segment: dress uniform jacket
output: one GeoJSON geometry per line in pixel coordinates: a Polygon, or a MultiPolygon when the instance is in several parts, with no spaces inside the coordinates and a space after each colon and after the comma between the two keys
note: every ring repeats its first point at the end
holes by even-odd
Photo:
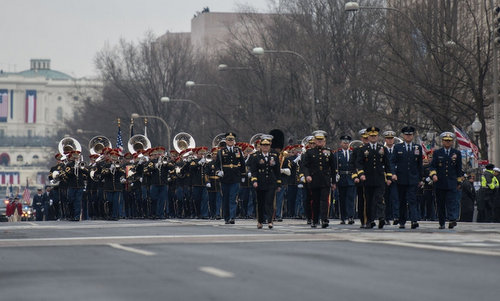
{"type": "Polygon", "coordinates": [[[67,180],[67,184],[69,188],[85,188],[85,182],[87,179],[88,168],[81,168],[77,165],[75,169],[75,165],[79,164],[78,162],[72,161],[66,165],[66,169],[65,169],[67,180]]]}
{"type": "Polygon", "coordinates": [[[309,187],[313,189],[315,188],[328,187],[333,183],[332,178],[333,173],[334,175],[334,164],[333,155],[330,149],[324,148],[315,147],[306,151],[306,152],[302,158],[303,162],[302,164],[303,168],[303,172],[305,177],[312,176],[312,181],[309,187]]]}
{"type": "Polygon", "coordinates": [[[228,184],[240,183],[242,178],[246,176],[245,161],[244,156],[240,148],[236,146],[233,146],[233,151],[230,151],[229,147],[224,148],[218,151],[216,158],[216,165],[218,169],[222,168],[224,174],[221,179],[221,183],[228,184]]]}
{"type": "Polygon", "coordinates": [[[433,155],[433,159],[431,163],[431,169],[430,176],[437,175],[438,180],[435,184],[436,188],[445,190],[450,189],[455,189],[460,182],[461,184],[463,175],[462,166],[462,161],[461,154],[458,150],[451,148],[449,155],[447,155],[444,148],[442,148],[435,151],[433,155]]]}
{"type": "Polygon", "coordinates": [[[423,176],[422,151],[421,146],[414,143],[410,144],[410,151],[408,151],[404,143],[399,143],[394,146],[394,150],[391,159],[391,163],[393,167],[394,172],[397,176],[397,181],[399,185],[416,185],[422,180],[423,176]]]}
{"type": "Polygon", "coordinates": [[[218,167],[215,165],[215,161],[211,161],[204,166],[205,170],[205,174],[207,175],[207,183],[210,183],[210,187],[206,187],[208,192],[213,192],[220,191],[220,180],[217,174],[218,167]]]}
{"type": "Polygon", "coordinates": [[[205,168],[206,163],[201,163],[199,162],[203,159],[194,159],[189,165],[189,173],[191,176],[191,182],[192,186],[205,186],[207,179],[205,168]]]}
{"type": "Polygon", "coordinates": [[[339,149],[333,156],[333,161],[335,173],[334,182],[339,186],[354,186],[354,181],[352,176],[354,169],[353,155],[353,151],[349,149],[347,150],[339,149]]]}
{"type": "Polygon", "coordinates": [[[385,185],[385,179],[390,180],[392,176],[392,170],[388,155],[387,148],[377,142],[375,149],[372,149],[371,144],[367,143],[360,147],[356,156],[355,166],[357,170],[357,176],[360,177],[365,174],[366,179],[364,183],[367,186],[378,186],[385,185]]]}
{"type": "Polygon", "coordinates": [[[281,186],[282,181],[281,180],[280,165],[278,157],[275,153],[268,153],[267,160],[263,153],[260,151],[252,155],[252,159],[250,161],[250,168],[252,177],[251,180],[252,184],[256,182],[259,184],[257,189],[262,190],[267,190],[274,189],[281,186]]]}
{"type": "Polygon", "coordinates": [[[103,185],[103,189],[105,192],[114,191],[122,191],[123,189],[123,185],[120,180],[120,178],[125,176],[125,172],[123,168],[122,167],[118,167],[114,169],[114,173],[112,170],[110,165],[113,164],[108,162],[103,164],[101,175],[104,182],[103,185]]]}
{"type": "Polygon", "coordinates": [[[153,185],[166,185],[168,184],[168,180],[170,173],[170,169],[171,169],[168,164],[169,163],[164,164],[160,164],[157,168],[158,159],[153,159],[155,160],[150,161],[146,167],[150,176],[150,184],[153,185]]]}

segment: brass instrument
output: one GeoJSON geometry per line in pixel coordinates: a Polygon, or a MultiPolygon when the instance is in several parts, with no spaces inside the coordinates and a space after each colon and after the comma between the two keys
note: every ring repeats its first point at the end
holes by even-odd
{"type": "Polygon", "coordinates": [[[249,143],[250,145],[254,146],[255,149],[257,149],[257,145],[256,142],[261,139],[262,135],[267,135],[263,133],[258,133],[254,135],[253,135],[250,140],[249,143]]]}
{"type": "Polygon", "coordinates": [[[224,146],[220,143],[225,143],[225,138],[226,134],[225,133],[221,133],[217,135],[216,135],[212,141],[212,146],[213,148],[217,147],[221,147],[224,146]]]}
{"type": "Polygon", "coordinates": [[[127,143],[129,152],[133,154],[140,150],[143,150],[151,148],[151,142],[146,136],[138,134],[133,136],[132,136],[127,143]]]}
{"type": "Polygon", "coordinates": [[[194,138],[189,133],[181,132],[174,136],[173,141],[174,149],[179,153],[189,148],[194,148],[196,145],[194,138]]]}
{"type": "Polygon", "coordinates": [[[89,142],[89,151],[91,155],[97,154],[101,154],[103,149],[106,148],[112,148],[112,146],[111,142],[107,137],[103,136],[94,136],[89,142]]]}
{"type": "Polygon", "coordinates": [[[71,137],[64,137],[58,144],[58,149],[59,153],[64,154],[73,151],[81,151],[82,150],[81,145],[77,140],[71,137]]]}
{"type": "Polygon", "coordinates": [[[352,149],[359,147],[363,145],[363,142],[360,140],[352,140],[349,144],[349,148],[353,148],[352,149]]]}

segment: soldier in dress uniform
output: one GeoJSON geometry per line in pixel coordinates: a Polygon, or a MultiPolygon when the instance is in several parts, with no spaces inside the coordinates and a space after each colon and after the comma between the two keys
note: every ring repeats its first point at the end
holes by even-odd
{"type": "MultiPolygon", "coordinates": [[[[386,207],[386,220],[388,221],[393,220],[393,225],[399,225],[399,200],[397,188],[397,184],[393,182],[389,185],[387,185],[385,190],[384,199],[386,207]]],[[[392,130],[386,130],[383,134],[385,141],[385,145],[388,151],[389,160],[393,159],[394,153],[395,137],[396,133],[392,130]]]]}
{"type": "Polygon", "coordinates": [[[170,174],[170,168],[167,161],[165,157],[165,148],[161,146],[154,148],[151,154],[150,160],[146,168],[151,178],[151,193],[150,191],[152,206],[152,215],[153,219],[157,218],[164,219],[165,217],[166,206],[166,202],[168,194],[168,178],[170,174]]]}
{"type": "Polygon", "coordinates": [[[424,173],[423,178],[424,183],[423,190],[423,202],[421,212],[422,218],[429,221],[436,221],[436,206],[434,184],[430,176],[431,168],[430,164],[432,160],[432,153],[427,154],[429,155],[424,156],[422,161],[423,163],[423,169],[424,173]]]}
{"type": "Polygon", "coordinates": [[[245,181],[246,174],[245,161],[244,156],[240,148],[239,148],[234,145],[236,136],[233,132],[230,132],[225,135],[226,146],[218,151],[216,158],[216,166],[219,168],[218,175],[221,179],[222,195],[222,209],[226,225],[227,224],[235,224],[236,206],[237,206],[236,199],[240,183],[245,181]]]}
{"type": "Polygon", "coordinates": [[[215,164],[214,158],[217,156],[218,148],[214,147],[211,151],[211,155],[210,162],[205,166],[206,170],[206,173],[208,177],[208,181],[206,185],[208,193],[209,199],[209,203],[210,219],[220,219],[221,213],[221,205],[222,201],[220,185],[220,179],[217,175],[218,168],[215,164]]]}
{"type": "Polygon", "coordinates": [[[339,196],[339,204],[341,224],[345,224],[347,219],[349,224],[354,224],[354,209],[355,187],[353,176],[354,169],[353,152],[349,147],[352,138],[347,135],[342,135],[340,138],[340,148],[333,156],[335,175],[335,181],[339,196]]]}
{"type": "Polygon", "coordinates": [[[207,163],[206,155],[208,148],[206,147],[196,147],[193,151],[196,157],[189,165],[189,172],[191,176],[192,182],[192,196],[196,218],[208,218],[208,196],[207,192],[206,185],[208,178],[206,172],[205,166],[207,163]]]}
{"type": "Polygon", "coordinates": [[[119,207],[120,198],[122,193],[123,187],[122,179],[125,177],[125,171],[120,163],[120,155],[118,150],[112,150],[108,152],[109,157],[106,163],[103,165],[101,173],[104,183],[103,187],[103,191],[105,195],[106,202],[111,206],[111,220],[118,220],[120,216],[119,207]]]}
{"type": "Polygon", "coordinates": [[[298,165],[295,161],[297,158],[299,149],[303,147],[300,145],[289,145],[288,150],[289,154],[285,160],[284,165],[290,169],[290,174],[287,178],[288,181],[287,186],[287,192],[286,196],[287,202],[287,216],[290,218],[294,218],[298,213],[296,209],[297,205],[297,193],[298,189],[297,184],[297,177],[298,165]]]}
{"type": "Polygon", "coordinates": [[[383,197],[385,190],[385,185],[391,185],[392,170],[390,162],[388,158],[388,151],[382,144],[378,143],[378,134],[380,130],[373,126],[366,129],[368,136],[369,143],[365,144],[359,149],[355,164],[357,171],[357,177],[360,182],[364,184],[364,203],[365,201],[362,223],[362,227],[369,228],[373,228],[375,224],[374,220],[378,218],[379,222],[378,226],[380,230],[386,224],[385,217],[385,206],[383,197]]]}
{"type": "Polygon", "coordinates": [[[257,228],[262,229],[265,219],[267,219],[269,229],[273,229],[273,212],[275,192],[280,190],[281,183],[280,162],[277,154],[270,152],[272,136],[270,135],[262,135],[260,143],[261,150],[253,154],[250,163],[251,180],[252,186],[256,189],[257,199],[257,228]]]}
{"type": "Polygon", "coordinates": [[[240,216],[244,218],[249,218],[254,215],[255,201],[255,191],[251,184],[250,177],[251,179],[250,168],[250,161],[254,152],[254,146],[248,143],[241,143],[240,145],[244,154],[247,176],[245,177],[245,181],[240,184],[240,188],[239,190],[238,197],[241,203],[241,209],[240,216]]]}
{"type": "Polygon", "coordinates": [[[69,219],[75,221],[80,221],[80,217],[82,212],[82,202],[85,185],[88,175],[88,169],[80,159],[80,151],[72,151],[69,155],[69,162],[66,166],[66,170],[68,187],[68,197],[69,201],[73,208],[73,216],[69,219]]]}
{"type": "Polygon", "coordinates": [[[423,186],[423,178],[422,147],[418,144],[414,143],[413,140],[415,129],[411,126],[404,126],[401,131],[403,135],[403,142],[394,146],[394,153],[391,159],[391,163],[394,172],[391,179],[397,183],[399,199],[399,228],[405,228],[405,224],[407,219],[407,213],[409,210],[409,218],[411,221],[411,228],[415,229],[419,227],[418,221],[419,219],[419,204],[417,200],[417,188],[423,186]]]}
{"type": "Polygon", "coordinates": [[[37,193],[33,198],[33,208],[35,211],[35,220],[38,221],[43,221],[44,213],[45,215],[45,200],[43,196],[42,190],[43,189],[39,188],[37,189],[37,193]]]}
{"type": "Polygon", "coordinates": [[[334,180],[331,179],[334,174],[334,162],[331,150],[325,147],[326,143],[326,131],[319,130],[312,133],[313,134],[316,146],[306,151],[303,158],[303,170],[306,181],[311,192],[312,206],[312,222],[311,227],[315,228],[321,219],[321,225],[323,229],[329,226],[328,214],[329,208],[329,198],[331,189],[335,187],[334,180]]]}
{"type": "Polygon", "coordinates": [[[299,194],[298,198],[301,198],[303,206],[304,212],[305,217],[308,225],[312,225],[312,202],[311,189],[309,188],[310,184],[306,182],[306,179],[304,173],[304,165],[303,158],[306,151],[313,148],[317,145],[313,135],[305,137],[307,144],[303,147],[305,148],[305,152],[299,155],[297,159],[298,169],[298,194],[299,194]]]}
{"type": "Polygon", "coordinates": [[[65,166],[62,160],[62,154],[58,153],[53,157],[56,159],[57,163],[56,165],[51,167],[50,169],[48,178],[51,183],[55,183],[52,190],[53,198],[53,209],[54,213],[53,216],[55,220],[59,220],[62,214],[61,198],[60,196],[61,192],[60,186],[60,182],[63,175],[62,173],[65,168],[65,166]],[[59,176],[55,177],[56,172],[56,170],[59,176]]]}
{"type": "Polygon", "coordinates": [[[446,219],[449,219],[449,228],[452,229],[457,225],[457,220],[459,216],[459,206],[457,196],[457,190],[463,179],[461,152],[451,147],[454,139],[454,134],[450,132],[444,132],[440,135],[443,147],[434,151],[433,156],[430,175],[435,185],[439,226],[440,229],[444,229],[446,219]]]}
{"type": "Polygon", "coordinates": [[[353,149],[353,162],[355,166],[355,170],[353,174],[353,178],[356,185],[356,197],[357,203],[358,217],[361,222],[361,228],[365,227],[364,221],[365,211],[365,202],[364,195],[365,191],[364,182],[360,182],[357,176],[356,163],[358,156],[362,156],[361,149],[364,144],[368,143],[368,135],[365,128],[358,131],[362,144],[353,149]]]}

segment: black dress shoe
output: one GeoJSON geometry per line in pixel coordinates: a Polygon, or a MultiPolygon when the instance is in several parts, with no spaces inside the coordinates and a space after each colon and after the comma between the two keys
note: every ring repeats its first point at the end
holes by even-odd
{"type": "Polygon", "coordinates": [[[455,221],[450,221],[448,227],[449,229],[453,229],[456,225],[457,227],[457,222],[455,221]]]}
{"type": "Polygon", "coordinates": [[[399,220],[397,219],[396,218],[393,222],[393,225],[398,225],[399,224],[399,220]]]}
{"type": "Polygon", "coordinates": [[[232,219],[228,222],[231,224],[235,224],[235,220],[233,219],[232,219]]]}
{"type": "Polygon", "coordinates": [[[307,219],[307,224],[310,225],[311,225],[312,221],[311,219],[307,219]]]}
{"type": "Polygon", "coordinates": [[[273,227],[273,223],[269,223],[268,226],[269,229],[272,229],[273,227]]]}
{"type": "Polygon", "coordinates": [[[404,224],[400,224],[399,227],[399,229],[405,229],[405,225],[404,224]]]}
{"type": "Polygon", "coordinates": [[[411,225],[411,229],[415,229],[419,227],[419,226],[418,222],[412,222],[411,225]]]}
{"type": "Polygon", "coordinates": [[[315,223],[311,223],[311,228],[317,228],[317,224],[315,223]]]}
{"type": "Polygon", "coordinates": [[[366,227],[367,229],[371,229],[375,227],[376,225],[377,224],[373,221],[371,222],[369,222],[366,227]]]}
{"type": "Polygon", "coordinates": [[[439,229],[445,229],[445,225],[441,225],[440,224],[439,229]]]}
{"type": "Polygon", "coordinates": [[[277,221],[278,222],[283,222],[283,219],[282,218],[278,218],[277,221]]]}
{"type": "Polygon", "coordinates": [[[226,220],[225,223],[226,224],[230,224],[230,221],[226,220]]]}
{"type": "Polygon", "coordinates": [[[354,219],[353,218],[349,218],[348,224],[351,225],[355,223],[354,219]]]}
{"type": "Polygon", "coordinates": [[[264,226],[260,223],[257,224],[257,229],[262,229],[263,227],[264,226]]]}
{"type": "Polygon", "coordinates": [[[379,219],[378,228],[381,229],[382,229],[386,223],[387,222],[383,219],[381,219],[380,221],[379,219]]]}
{"type": "Polygon", "coordinates": [[[346,224],[345,220],[343,220],[339,223],[342,225],[345,225],[346,224]]]}
{"type": "Polygon", "coordinates": [[[366,225],[365,224],[361,224],[360,228],[362,229],[366,228],[366,225]]]}
{"type": "Polygon", "coordinates": [[[329,223],[327,222],[322,222],[321,225],[322,228],[327,228],[329,225],[329,223]]]}

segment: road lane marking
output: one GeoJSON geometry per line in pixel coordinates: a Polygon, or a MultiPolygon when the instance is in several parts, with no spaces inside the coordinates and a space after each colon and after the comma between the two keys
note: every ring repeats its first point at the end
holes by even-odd
{"type": "Polygon", "coordinates": [[[208,274],[221,278],[234,278],[234,273],[222,270],[214,267],[204,266],[205,267],[200,267],[199,270],[208,274]]]}
{"type": "Polygon", "coordinates": [[[152,256],[156,255],[156,253],[148,251],[138,249],[124,246],[119,244],[111,243],[108,244],[108,245],[114,248],[124,250],[130,252],[147,256],[152,256]]]}

